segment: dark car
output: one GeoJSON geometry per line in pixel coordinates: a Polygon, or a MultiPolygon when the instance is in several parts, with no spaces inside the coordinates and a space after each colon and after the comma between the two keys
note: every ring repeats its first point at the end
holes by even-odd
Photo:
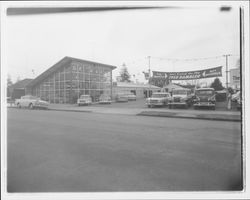
{"type": "Polygon", "coordinates": [[[195,90],[195,96],[194,103],[193,105],[195,109],[202,107],[208,107],[213,109],[214,111],[215,109],[215,105],[216,101],[215,96],[215,90],[212,88],[200,88],[195,90]]]}

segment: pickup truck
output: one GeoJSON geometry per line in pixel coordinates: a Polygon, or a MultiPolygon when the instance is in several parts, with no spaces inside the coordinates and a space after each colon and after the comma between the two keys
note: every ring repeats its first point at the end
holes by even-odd
{"type": "Polygon", "coordinates": [[[182,89],[174,89],[172,92],[172,97],[169,103],[169,107],[170,109],[176,106],[181,106],[187,108],[192,105],[192,99],[191,90],[189,89],[184,88],[182,89]]]}
{"type": "Polygon", "coordinates": [[[15,105],[19,108],[25,107],[28,108],[32,109],[37,108],[49,109],[48,108],[49,103],[40,99],[40,98],[30,95],[24,95],[26,96],[22,96],[21,99],[16,99],[15,101],[15,105]]]}
{"type": "Polygon", "coordinates": [[[146,104],[148,107],[159,106],[167,106],[171,98],[171,97],[170,93],[164,92],[156,92],[158,93],[153,93],[151,97],[146,99],[146,104]]]}

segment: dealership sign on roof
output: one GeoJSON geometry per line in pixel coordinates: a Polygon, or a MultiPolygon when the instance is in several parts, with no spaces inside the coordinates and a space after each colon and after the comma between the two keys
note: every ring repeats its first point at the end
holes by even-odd
{"type": "Polygon", "coordinates": [[[153,73],[153,77],[156,78],[163,78],[171,80],[183,80],[200,79],[204,78],[221,77],[222,75],[222,66],[218,66],[220,67],[211,68],[203,70],[194,71],[180,72],[166,72],[152,71],[153,73]]]}

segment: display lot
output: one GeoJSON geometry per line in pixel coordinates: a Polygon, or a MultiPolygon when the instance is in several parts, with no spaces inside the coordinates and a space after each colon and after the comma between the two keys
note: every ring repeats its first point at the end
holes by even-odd
{"type": "Polygon", "coordinates": [[[241,189],[241,143],[240,122],[229,122],[164,118],[107,114],[46,111],[42,110],[8,109],[8,131],[7,135],[8,155],[8,170],[7,183],[9,192],[76,192],[99,191],[182,191],[237,190],[241,189]]]}

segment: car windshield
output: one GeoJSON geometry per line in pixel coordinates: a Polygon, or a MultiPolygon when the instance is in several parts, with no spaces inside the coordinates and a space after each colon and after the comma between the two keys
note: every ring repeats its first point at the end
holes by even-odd
{"type": "Polygon", "coordinates": [[[200,90],[195,92],[197,93],[195,94],[200,95],[211,95],[215,92],[212,90],[200,90]]]}
{"type": "Polygon", "coordinates": [[[187,93],[187,91],[185,90],[173,90],[173,95],[186,95],[187,93]]]}
{"type": "Polygon", "coordinates": [[[169,95],[165,94],[161,94],[157,93],[158,94],[152,94],[153,99],[154,98],[158,98],[167,97],[169,95]]]}

